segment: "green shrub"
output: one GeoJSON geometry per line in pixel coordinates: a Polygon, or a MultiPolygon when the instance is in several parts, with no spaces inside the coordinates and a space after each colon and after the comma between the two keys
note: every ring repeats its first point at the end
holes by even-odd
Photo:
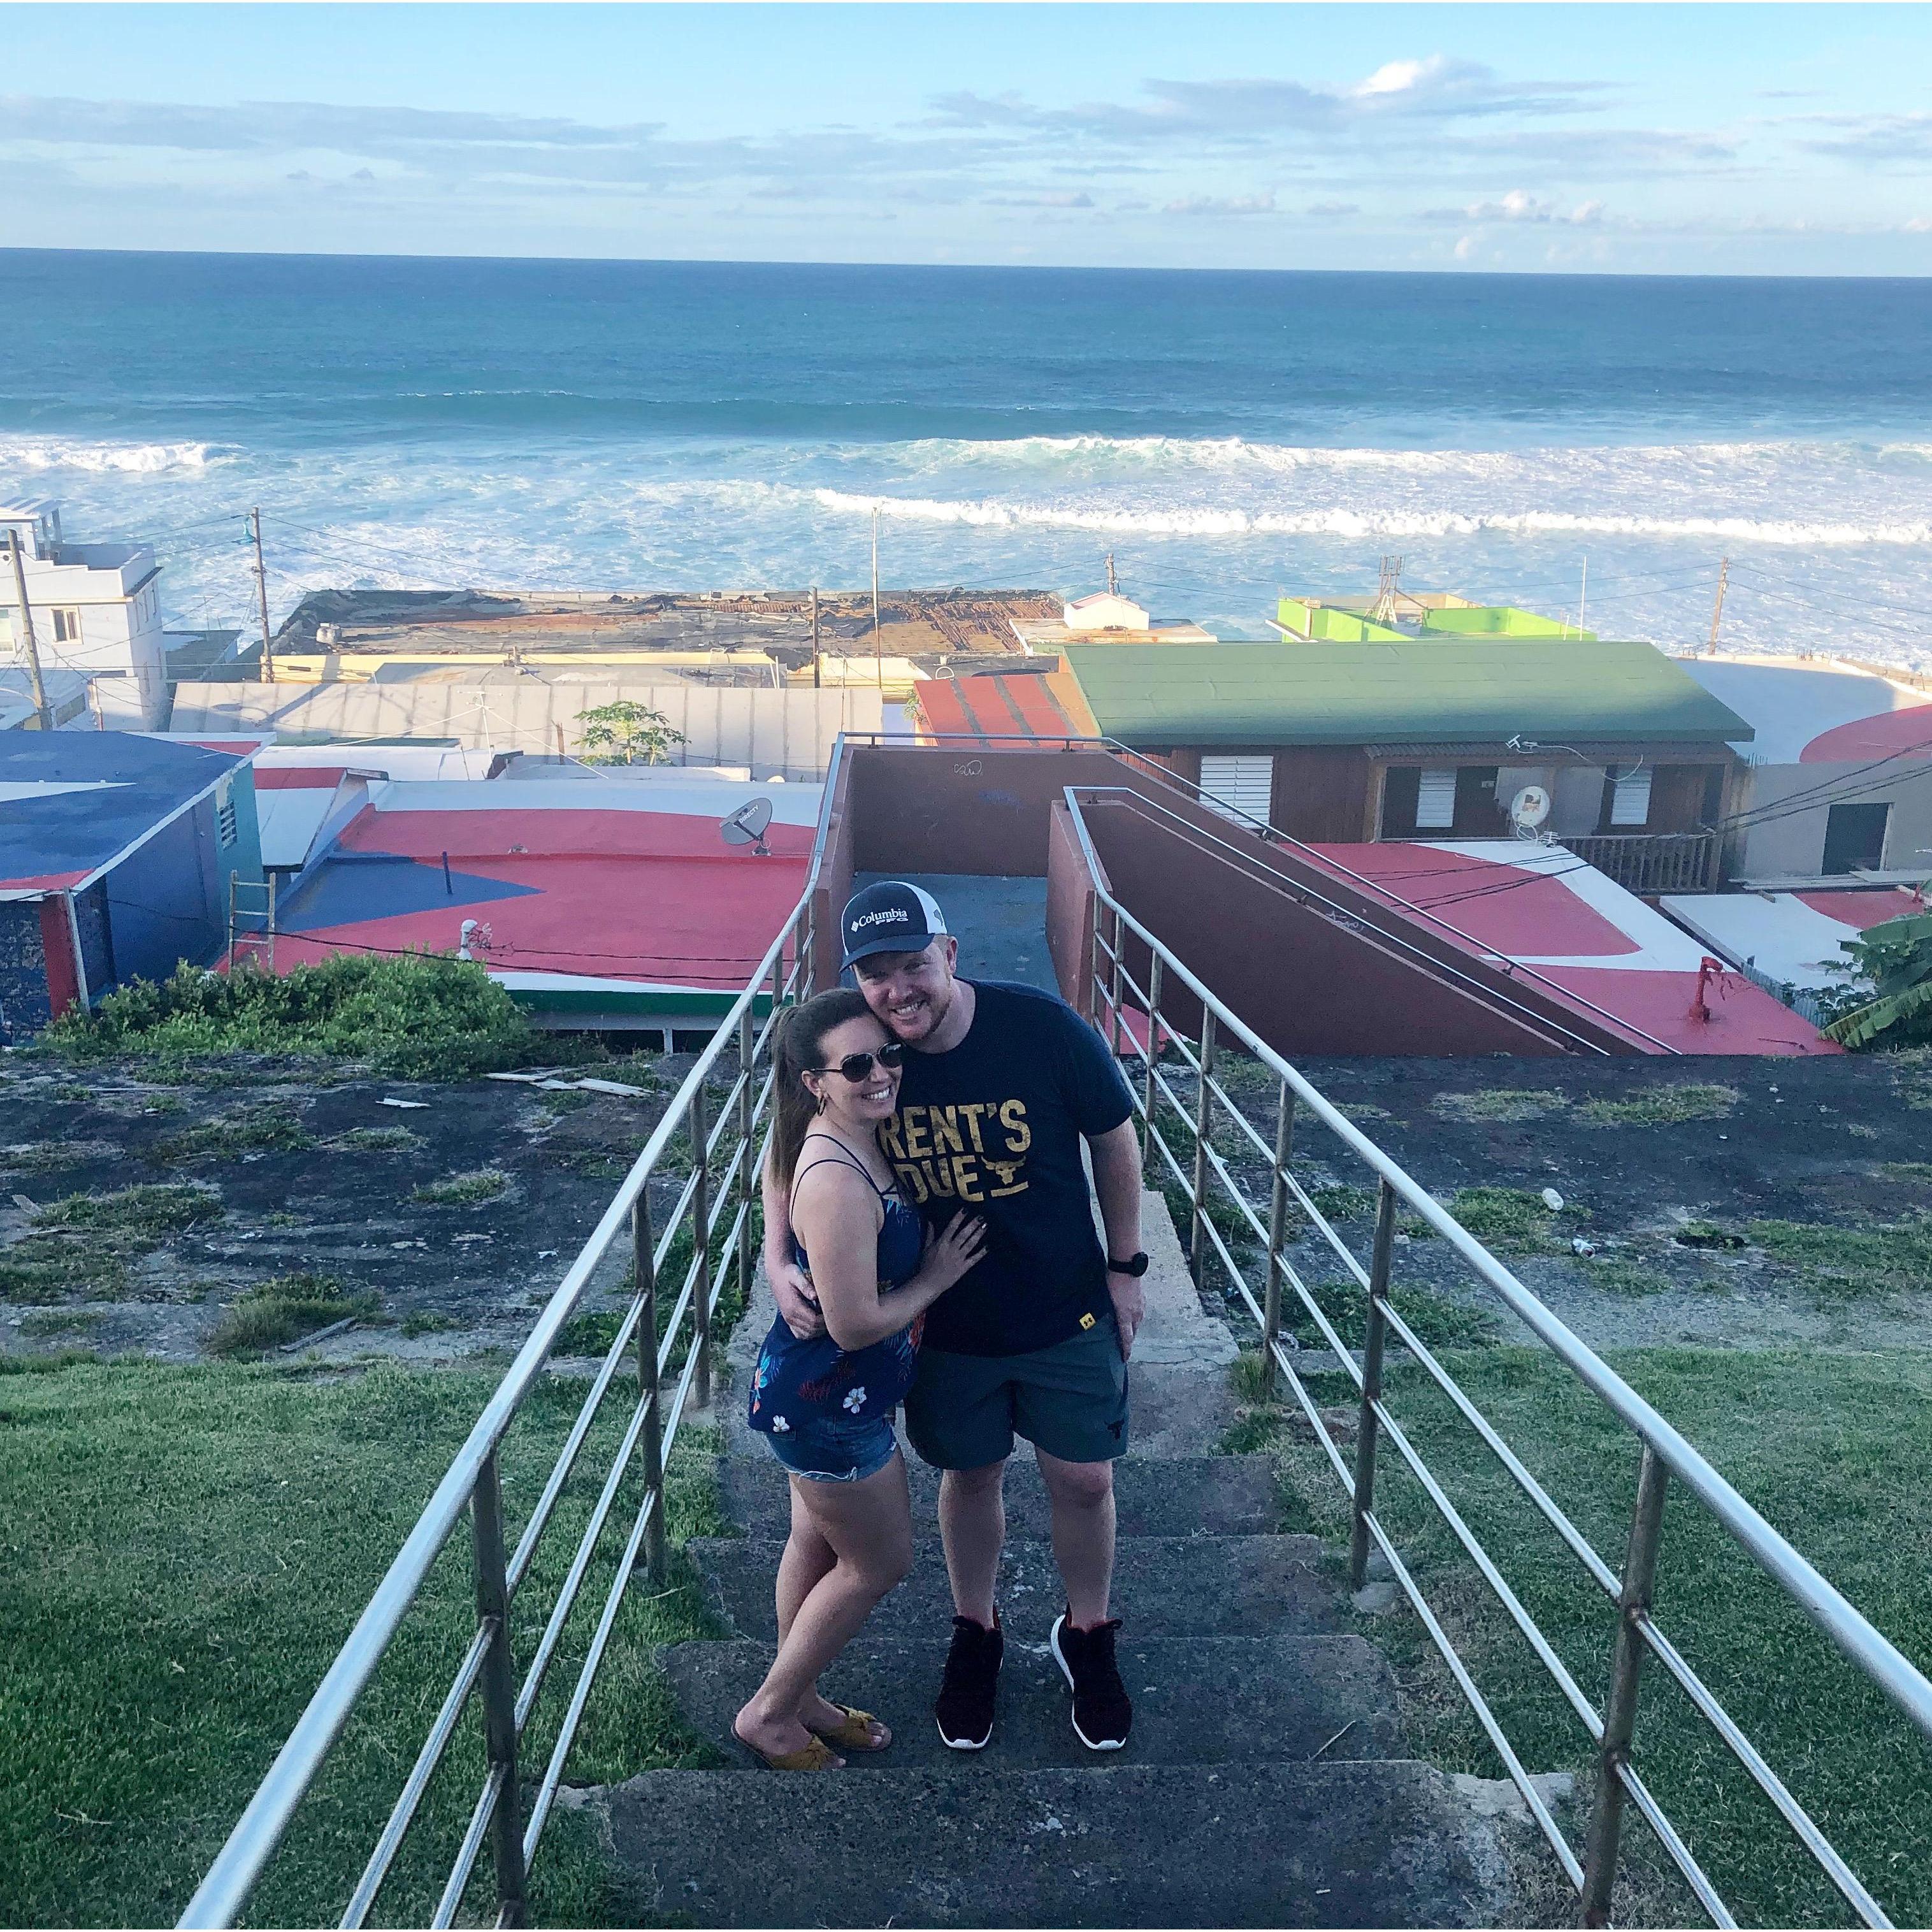
{"type": "Polygon", "coordinates": [[[314,1139],[285,1104],[236,1108],[161,1138],[154,1144],[154,1157],[163,1162],[212,1158],[238,1158],[244,1152],[302,1150],[314,1144],[314,1139]]]}
{"type": "Polygon", "coordinates": [[[533,1031],[508,995],[478,964],[425,952],[392,958],[347,953],[278,976],[250,968],[226,975],[184,965],[160,984],[137,980],[106,995],[89,1014],[72,1011],[47,1030],[48,1046],[83,1063],[125,1056],[182,1064],[239,1052],[364,1061],[378,1075],[400,1078],[462,1078],[524,1064],[555,1048],[533,1031]]]}

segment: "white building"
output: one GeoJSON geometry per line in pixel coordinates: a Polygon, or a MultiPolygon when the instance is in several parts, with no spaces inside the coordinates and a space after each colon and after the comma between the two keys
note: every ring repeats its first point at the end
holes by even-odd
{"type": "Polygon", "coordinates": [[[158,595],[159,566],[150,549],[134,544],[76,544],[63,540],[58,506],[49,501],[0,506],[0,664],[17,667],[26,662],[25,639],[14,574],[4,557],[9,531],[18,538],[38,655],[44,672],[70,670],[88,680],[98,719],[110,728],[157,729],[166,724],[168,706],[166,644],[158,595]]]}

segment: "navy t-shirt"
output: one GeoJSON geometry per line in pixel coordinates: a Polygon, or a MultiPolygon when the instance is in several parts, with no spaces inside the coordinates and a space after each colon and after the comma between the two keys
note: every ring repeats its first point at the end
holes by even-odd
{"type": "Polygon", "coordinates": [[[981,1356],[1028,1352],[1064,1341],[1109,1311],[1104,1255],[1094,1228],[1080,1141],[1115,1129],[1132,1114],[1132,1094],[1101,1036],[1058,997],[1021,984],[974,981],[976,1006],[967,1036],[948,1052],[907,1052],[896,1112],[880,1134],[906,1201],[941,1226],[963,1207],[988,1222],[987,1252],[968,1274],[929,1308],[924,1336],[926,1347],[981,1356]]]}

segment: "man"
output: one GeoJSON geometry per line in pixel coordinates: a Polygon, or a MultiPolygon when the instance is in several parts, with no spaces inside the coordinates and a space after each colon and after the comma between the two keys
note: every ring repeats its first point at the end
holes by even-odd
{"type": "MultiPolygon", "coordinates": [[[[870,1008],[908,1048],[896,1112],[880,1135],[907,1200],[940,1225],[962,1208],[985,1218],[989,1232],[984,1258],[928,1312],[917,1376],[905,1406],[907,1432],[921,1458],[942,1470],[938,1516],[956,1616],[935,1715],[947,1746],[976,1751],[990,1740],[1004,1641],[994,1591],[1004,1534],[1004,1475],[1017,1434],[1032,1442],[1051,1504],[1053,1543],[1066,1599],[1048,1640],[1072,1694],[1072,1724],[1089,1749],[1114,1750],[1126,1742],[1132,1713],[1114,1657],[1118,1620],[1108,1614],[1116,1529],[1112,1465],[1128,1443],[1127,1362],[1143,1313],[1140,1158],[1130,1090],[1100,1036],[1058,998],[1022,985],[956,978],[958,945],[933,897],[916,886],[892,880],[865,888],[844,908],[843,956],[870,1008]],[[1080,1148],[1087,1141],[1106,1240],[1096,1240],[1080,1148]]],[[[788,1205],[766,1181],[765,1262],[782,1316],[801,1336],[823,1330],[806,1276],[790,1262],[788,1205]]]]}

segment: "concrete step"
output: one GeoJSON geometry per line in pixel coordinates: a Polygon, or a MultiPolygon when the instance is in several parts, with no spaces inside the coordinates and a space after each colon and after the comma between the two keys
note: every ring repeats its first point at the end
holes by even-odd
{"type": "MultiPolygon", "coordinates": [[[[1320,1634],[1336,1628],[1340,1595],[1321,1567],[1320,1543],[1310,1536],[1255,1535],[1124,1538],[1119,1546],[1112,1600],[1132,1639],[1190,1634],[1259,1636],[1320,1634]]],[[[693,1539],[688,1546],[717,1610],[742,1636],[776,1637],[775,1578],[782,1544],[774,1538],[693,1539]]],[[[1042,1643],[1052,1621],[1064,1609],[1064,1589],[1049,1544],[1016,1538],[1006,1546],[998,1600],[1011,1640],[1042,1643]]],[[[942,1557],[933,1538],[919,1547],[911,1576],[876,1609],[866,1628],[875,1636],[934,1644],[950,1637],[952,1606],[942,1557]]]]}
{"type": "MultiPolygon", "coordinates": [[[[1276,1466],[1272,1457],[1252,1456],[1177,1457],[1157,1462],[1126,1457],[1116,1468],[1115,1490],[1119,1532],[1122,1538],[1218,1534],[1265,1534],[1279,1522],[1276,1466]]],[[[719,1486],[728,1514],[750,1534],[783,1538],[790,1522],[790,1486],[775,1459],[762,1453],[758,1458],[724,1458],[719,1463],[719,1486]]],[[[1046,1538],[1050,1533],[1048,1500],[1036,1464],[1028,1454],[1016,1454],[1006,1475],[1006,1500],[1009,1534],[1018,1538],[1046,1538]]],[[[908,1461],[916,1529],[922,1534],[934,1530],[939,1475],[914,1457],[908,1461]]]]}
{"type": "Polygon", "coordinates": [[[721,1927],[1432,1927],[1498,1923],[1508,1908],[1498,1825],[1474,1816],[1442,1774],[1416,1762],[1247,1765],[1231,1770],[1128,1763],[1098,1770],[992,1771],[991,1765],[788,1776],[762,1771],[656,1772],[572,1797],[597,1820],[640,1919],[721,1927]]]}
{"type": "MultiPolygon", "coordinates": [[[[1132,1736],[1119,1762],[1198,1765],[1274,1761],[1350,1761],[1387,1756],[1397,1748],[1396,1697],[1392,1673],[1380,1652],[1359,1636],[1124,1639],[1118,1651],[1123,1678],[1136,1704],[1132,1736]]],[[[862,1630],[824,1680],[827,1694],[880,1716],[896,1732],[886,1752],[849,1759],[854,1770],[926,1768],[958,1762],[940,1738],[930,1709],[944,1666],[945,1634],[936,1629],[916,1643],[880,1639],[862,1630]]],[[[1006,1771],[1098,1765],[1072,1732],[1065,1680],[1044,1643],[1009,1642],[1001,1676],[998,1722],[983,1761],[1006,1771]]],[[[734,1755],[731,1721],[771,1664],[770,1642],[742,1640],[682,1643],[661,1650],[658,1658],[688,1724],[718,1748],[734,1755]]]]}

